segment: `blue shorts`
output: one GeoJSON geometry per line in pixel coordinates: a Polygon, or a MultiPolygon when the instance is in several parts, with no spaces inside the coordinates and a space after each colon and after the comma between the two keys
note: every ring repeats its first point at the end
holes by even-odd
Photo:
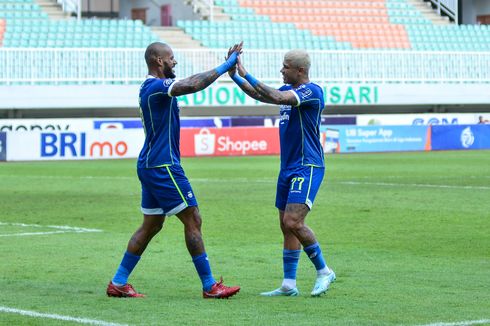
{"type": "Polygon", "coordinates": [[[281,210],[285,210],[287,203],[302,203],[307,205],[311,209],[317,193],[323,180],[325,168],[321,167],[304,166],[292,169],[281,169],[278,179],[276,197],[276,207],[281,210]]]}
{"type": "Polygon", "coordinates": [[[164,215],[169,216],[174,215],[191,206],[197,206],[197,201],[193,191],[184,171],[180,165],[170,165],[161,167],[148,169],[142,168],[137,169],[138,175],[142,188],[142,193],[141,210],[144,215],[164,215]]]}

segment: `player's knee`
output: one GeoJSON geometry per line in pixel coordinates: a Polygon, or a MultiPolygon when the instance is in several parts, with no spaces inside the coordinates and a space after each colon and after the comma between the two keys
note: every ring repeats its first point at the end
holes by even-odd
{"type": "Polygon", "coordinates": [[[200,230],[201,229],[202,221],[201,216],[198,210],[196,209],[195,209],[192,215],[192,223],[196,228],[200,230]]]}
{"type": "Polygon", "coordinates": [[[154,225],[153,226],[151,230],[151,232],[154,236],[155,235],[159,232],[160,232],[163,226],[163,222],[159,223],[158,223],[154,225]]]}
{"type": "Polygon", "coordinates": [[[190,207],[181,218],[182,221],[188,229],[195,229],[199,230],[201,229],[202,221],[201,216],[198,209],[195,207],[190,207]]]}
{"type": "Polygon", "coordinates": [[[303,224],[303,222],[299,219],[298,219],[291,215],[285,215],[285,217],[283,220],[283,226],[285,230],[290,231],[294,231],[299,229],[302,228],[303,224]]]}

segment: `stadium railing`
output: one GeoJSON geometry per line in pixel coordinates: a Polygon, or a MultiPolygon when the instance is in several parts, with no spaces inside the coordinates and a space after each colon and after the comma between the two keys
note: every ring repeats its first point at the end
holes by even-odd
{"type": "MultiPolygon", "coordinates": [[[[319,51],[311,50],[312,68],[310,72],[311,79],[320,82],[405,83],[490,83],[490,52],[379,51],[319,51]]],[[[0,85],[37,84],[124,84],[139,83],[147,71],[143,58],[144,49],[64,48],[0,48],[0,85]]],[[[242,59],[246,68],[259,79],[268,82],[281,82],[280,70],[285,50],[248,50],[242,59]]],[[[216,66],[222,62],[226,49],[207,49],[203,50],[189,49],[175,49],[174,54],[179,63],[176,68],[178,77],[185,77],[216,66]]]]}

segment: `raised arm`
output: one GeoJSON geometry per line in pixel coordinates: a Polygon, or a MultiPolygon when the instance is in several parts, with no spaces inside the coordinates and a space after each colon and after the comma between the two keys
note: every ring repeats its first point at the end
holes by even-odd
{"type": "Polygon", "coordinates": [[[275,104],[290,105],[294,106],[298,105],[298,100],[295,94],[291,90],[285,91],[281,91],[266,85],[256,79],[248,73],[240,62],[238,62],[237,67],[238,73],[241,77],[234,75],[235,76],[234,80],[240,87],[243,90],[252,97],[258,100],[263,102],[275,104]],[[237,76],[243,83],[243,84],[247,83],[248,87],[247,92],[236,80],[237,76]],[[256,97],[252,96],[251,94],[247,93],[248,92],[253,93],[256,97]],[[242,77],[246,79],[240,78],[242,77]]]}
{"type": "MultiPolygon", "coordinates": [[[[236,66],[232,68],[227,72],[232,79],[240,88],[245,93],[249,96],[256,100],[267,103],[269,103],[273,104],[273,102],[267,99],[261,95],[244,79],[239,76],[237,72],[236,66]]],[[[240,63],[240,57],[238,57],[237,61],[237,65],[241,64],[240,63]]]]}
{"type": "Polygon", "coordinates": [[[218,78],[227,71],[234,66],[235,66],[237,58],[241,51],[242,47],[242,43],[238,44],[235,44],[230,50],[231,55],[229,55],[226,61],[222,64],[214,69],[204,72],[196,74],[184,79],[178,81],[173,84],[171,91],[171,96],[179,96],[188,94],[195,93],[204,89],[210,85],[218,78]]]}

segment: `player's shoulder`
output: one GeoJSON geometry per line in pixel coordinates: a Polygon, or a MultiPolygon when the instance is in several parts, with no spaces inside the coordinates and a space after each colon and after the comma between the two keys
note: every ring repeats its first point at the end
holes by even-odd
{"type": "Polygon", "coordinates": [[[281,91],[293,90],[293,89],[292,85],[288,84],[286,84],[282,85],[279,89],[281,91]]]}
{"type": "Polygon", "coordinates": [[[296,89],[299,90],[299,91],[304,89],[308,89],[315,92],[322,92],[322,88],[321,86],[317,84],[312,82],[307,82],[309,83],[302,84],[296,89]]]}
{"type": "Polygon", "coordinates": [[[166,94],[171,85],[173,84],[175,80],[174,79],[166,78],[162,79],[158,78],[147,78],[142,85],[141,89],[146,88],[149,93],[158,93],[160,92],[166,94]]]}
{"type": "Polygon", "coordinates": [[[310,82],[308,83],[302,84],[298,87],[295,90],[301,98],[301,100],[304,100],[316,98],[322,98],[323,96],[323,90],[318,84],[310,82]]]}

